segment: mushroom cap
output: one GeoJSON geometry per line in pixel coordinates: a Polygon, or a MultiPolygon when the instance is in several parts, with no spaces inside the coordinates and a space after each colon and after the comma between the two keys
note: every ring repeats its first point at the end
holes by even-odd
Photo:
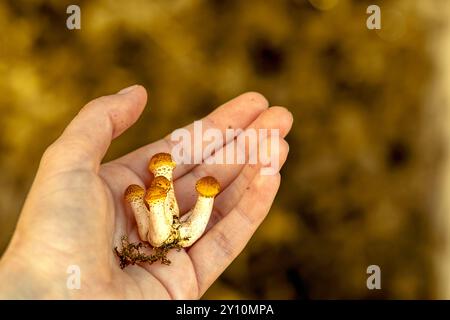
{"type": "Polygon", "coordinates": [[[145,196],[145,201],[149,204],[153,203],[156,201],[161,200],[166,198],[167,194],[170,189],[170,181],[164,177],[162,176],[157,176],[152,182],[152,183],[145,196]]]}
{"type": "Polygon", "coordinates": [[[157,169],[164,166],[169,166],[173,168],[177,165],[176,164],[172,159],[171,155],[168,153],[157,153],[150,159],[149,163],[148,168],[150,172],[154,173],[156,169],[157,169]]]}
{"type": "Polygon", "coordinates": [[[166,178],[163,176],[158,176],[154,178],[151,184],[151,186],[154,186],[159,187],[163,189],[168,191],[169,190],[171,186],[171,182],[166,178]]]}
{"type": "Polygon", "coordinates": [[[213,177],[211,176],[207,176],[198,180],[196,184],[196,189],[198,193],[202,196],[207,197],[213,197],[217,195],[220,191],[220,186],[219,182],[213,177]]]}
{"type": "Polygon", "coordinates": [[[133,184],[129,186],[128,186],[124,194],[125,200],[130,202],[136,200],[142,200],[143,196],[144,198],[145,193],[144,189],[138,185],[133,184]]]}

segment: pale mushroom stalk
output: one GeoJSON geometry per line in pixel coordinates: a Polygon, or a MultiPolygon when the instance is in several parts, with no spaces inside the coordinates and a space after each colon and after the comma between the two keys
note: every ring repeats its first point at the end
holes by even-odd
{"type": "Polygon", "coordinates": [[[164,177],[160,176],[160,177],[155,178],[145,196],[145,202],[147,203],[149,210],[149,221],[147,238],[149,243],[154,247],[161,247],[172,234],[172,219],[169,220],[168,216],[166,214],[166,199],[170,186],[170,182],[164,177]]]}
{"type": "Polygon", "coordinates": [[[166,178],[170,183],[170,188],[167,194],[165,203],[166,209],[166,213],[169,219],[173,222],[173,217],[179,217],[179,208],[175,196],[174,188],[173,183],[173,170],[176,164],[172,159],[171,155],[167,153],[159,153],[154,155],[151,159],[149,163],[148,170],[153,174],[155,178],[161,176],[166,178]]]}
{"type": "Polygon", "coordinates": [[[196,185],[196,189],[198,193],[198,197],[195,206],[186,214],[187,216],[181,224],[179,231],[179,243],[182,247],[186,247],[190,246],[201,237],[206,228],[213,209],[214,197],[220,192],[220,186],[216,179],[210,176],[206,176],[197,181],[196,185]]]}
{"type": "Polygon", "coordinates": [[[182,223],[188,220],[192,214],[192,209],[191,209],[180,217],[179,222],[182,223]]]}
{"type": "Polygon", "coordinates": [[[137,223],[138,232],[139,236],[143,241],[147,241],[147,236],[149,228],[149,212],[144,202],[145,193],[144,189],[137,185],[130,185],[125,192],[125,199],[130,205],[137,223]]]}

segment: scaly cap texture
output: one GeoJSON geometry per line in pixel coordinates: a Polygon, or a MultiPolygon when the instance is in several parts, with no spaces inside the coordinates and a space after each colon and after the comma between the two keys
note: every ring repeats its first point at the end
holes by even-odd
{"type": "Polygon", "coordinates": [[[149,171],[153,173],[159,168],[166,166],[173,168],[177,165],[176,164],[172,159],[171,155],[168,153],[156,153],[150,160],[148,167],[149,171]]]}
{"type": "Polygon", "coordinates": [[[152,187],[159,187],[166,190],[170,189],[171,185],[169,180],[163,176],[158,176],[154,178],[151,184],[152,187]]]}
{"type": "Polygon", "coordinates": [[[157,176],[152,182],[152,183],[145,196],[145,201],[149,204],[151,204],[159,200],[162,200],[166,198],[167,194],[170,189],[170,181],[164,177],[162,176],[157,176]]]}
{"type": "Polygon", "coordinates": [[[143,188],[137,185],[133,184],[129,186],[128,186],[124,194],[125,200],[129,202],[140,200],[144,197],[145,192],[143,188]]]}
{"type": "Polygon", "coordinates": [[[206,176],[197,181],[196,185],[196,189],[198,193],[202,196],[207,197],[213,197],[217,195],[220,191],[220,185],[219,183],[214,177],[210,176],[206,176]]]}

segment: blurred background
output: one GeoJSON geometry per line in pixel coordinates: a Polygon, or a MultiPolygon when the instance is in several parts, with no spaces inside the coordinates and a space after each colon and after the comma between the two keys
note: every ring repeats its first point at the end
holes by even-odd
{"type": "Polygon", "coordinates": [[[1,0],[0,7],[0,255],[7,246],[42,153],[86,102],[98,96],[108,94],[135,83],[143,84],[149,91],[149,105],[138,123],[113,143],[106,160],[122,155],[206,114],[222,103],[248,90],[262,92],[273,105],[287,106],[295,116],[294,126],[289,136],[290,155],[282,173],[282,186],[271,212],[246,249],[203,298],[272,299],[357,298],[433,298],[445,296],[446,266],[450,266],[446,247],[447,221],[446,178],[447,172],[446,130],[448,88],[443,85],[450,55],[443,49],[450,34],[448,26],[449,0],[245,0],[135,0],[125,1],[1,0]],[[81,7],[81,30],[66,29],[66,7],[75,3],[81,7]],[[366,9],[371,3],[381,6],[382,30],[368,30],[366,9]],[[366,268],[373,263],[381,267],[382,290],[368,290],[366,268]]]}

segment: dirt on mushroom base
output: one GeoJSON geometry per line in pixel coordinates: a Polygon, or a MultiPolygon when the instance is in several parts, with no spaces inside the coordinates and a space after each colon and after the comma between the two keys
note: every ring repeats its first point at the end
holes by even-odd
{"type": "MultiPolygon", "coordinates": [[[[179,251],[183,248],[179,242],[189,240],[189,238],[180,238],[178,228],[174,228],[176,231],[161,247],[153,247],[146,243],[140,242],[136,242],[134,243],[130,242],[127,235],[122,236],[121,241],[121,248],[115,247],[114,250],[119,259],[119,265],[122,270],[129,265],[134,265],[137,263],[146,263],[153,264],[154,262],[161,261],[161,264],[170,265],[171,261],[167,257],[168,252],[172,249],[179,251]],[[147,254],[141,250],[146,248],[150,248],[153,249],[152,254],[147,254]]],[[[179,224],[177,218],[173,225],[179,224]]]]}
{"type": "Polygon", "coordinates": [[[182,247],[178,244],[178,240],[171,243],[165,244],[162,246],[157,248],[153,248],[153,254],[147,254],[140,250],[147,248],[152,248],[149,245],[141,242],[131,243],[126,235],[121,238],[121,250],[116,247],[114,249],[114,253],[118,256],[120,268],[123,269],[129,265],[134,265],[137,263],[146,263],[153,264],[154,262],[161,261],[161,264],[170,265],[171,261],[167,257],[167,253],[172,249],[177,249],[178,252],[182,247]]]}

